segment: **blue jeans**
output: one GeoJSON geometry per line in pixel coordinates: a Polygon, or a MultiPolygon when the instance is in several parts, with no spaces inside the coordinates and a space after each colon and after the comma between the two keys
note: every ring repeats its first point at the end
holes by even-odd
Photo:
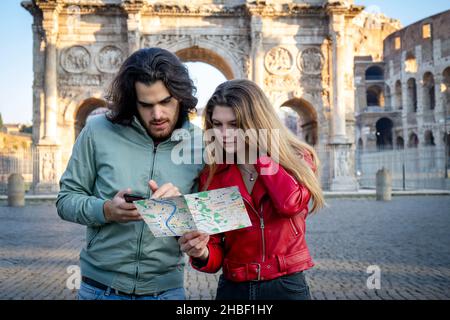
{"type": "Polygon", "coordinates": [[[311,298],[310,291],[303,272],[299,272],[287,275],[267,281],[256,281],[240,282],[238,283],[230,281],[224,278],[223,274],[220,276],[216,296],[216,300],[310,300],[311,298]]]}
{"type": "Polygon", "coordinates": [[[87,284],[82,281],[79,289],[77,299],[80,300],[185,300],[185,293],[184,288],[178,288],[170,289],[159,294],[151,295],[124,295],[116,294],[114,289],[108,288],[107,290],[103,290],[87,284]]]}

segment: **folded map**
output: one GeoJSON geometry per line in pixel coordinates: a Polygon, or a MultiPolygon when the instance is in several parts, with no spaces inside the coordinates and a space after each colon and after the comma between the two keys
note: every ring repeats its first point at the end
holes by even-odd
{"type": "Polygon", "coordinates": [[[215,234],[248,227],[252,225],[239,191],[238,187],[229,187],[208,191],[206,191],[169,198],[138,200],[133,202],[136,206],[139,213],[143,216],[144,220],[155,237],[180,236],[187,232],[198,230],[211,234],[215,234]]]}

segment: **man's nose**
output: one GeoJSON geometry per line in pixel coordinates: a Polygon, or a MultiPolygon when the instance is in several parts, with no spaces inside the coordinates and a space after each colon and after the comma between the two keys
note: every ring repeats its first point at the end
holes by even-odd
{"type": "Polygon", "coordinates": [[[157,104],[158,105],[153,106],[152,111],[152,117],[154,120],[158,120],[162,118],[163,116],[162,110],[161,106],[157,104]]]}

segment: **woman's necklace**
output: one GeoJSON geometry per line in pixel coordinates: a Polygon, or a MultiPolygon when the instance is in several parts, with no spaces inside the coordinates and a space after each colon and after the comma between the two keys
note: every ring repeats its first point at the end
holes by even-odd
{"type": "Polygon", "coordinates": [[[244,167],[245,166],[240,166],[240,168],[246,172],[248,175],[249,173],[249,179],[250,181],[254,181],[255,180],[254,175],[256,172],[250,170],[244,167]]]}

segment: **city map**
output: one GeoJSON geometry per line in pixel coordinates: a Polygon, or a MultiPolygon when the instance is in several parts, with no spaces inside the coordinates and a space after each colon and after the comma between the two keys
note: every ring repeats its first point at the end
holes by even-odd
{"type": "Polygon", "coordinates": [[[225,188],[174,197],[159,199],[150,199],[134,201],[138,211],[143,217],[150,230],[155,237],[177,236],[181,236],[185,233],[191,231],[200,230],[209,234],[214,234],[244,228],[252,225],[241,196],[237,187],[225,188]]]}

